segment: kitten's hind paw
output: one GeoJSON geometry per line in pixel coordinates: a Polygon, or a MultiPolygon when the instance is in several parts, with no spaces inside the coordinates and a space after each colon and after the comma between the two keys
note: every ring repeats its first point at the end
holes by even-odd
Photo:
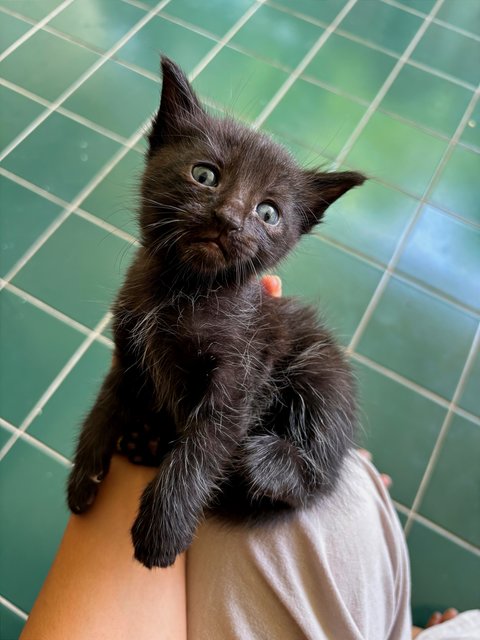
{"type": "Polygon", "coordinates": [[[75,466],[70,476],[67,492],[67,500],[69,509],[75,514],[79,514],[83,513],[89,509],[93,503],[97,494],[100,482],[103,480],[104,474],[103,473],[87,475],[85,472],[77,471],[75,466]]]}

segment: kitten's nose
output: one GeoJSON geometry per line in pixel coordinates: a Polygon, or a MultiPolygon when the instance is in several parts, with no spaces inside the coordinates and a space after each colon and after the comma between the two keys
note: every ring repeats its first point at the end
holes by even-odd
{"type": "Polygon", "coordinates": [[[227,208],[223,208],[215,211],[215,215],[216,219],[220,222],[223,228],[230,232],[234,231],[238,231],[242,229],[243,223],[242,217],[237,213],[231,209],[227,208]]]}

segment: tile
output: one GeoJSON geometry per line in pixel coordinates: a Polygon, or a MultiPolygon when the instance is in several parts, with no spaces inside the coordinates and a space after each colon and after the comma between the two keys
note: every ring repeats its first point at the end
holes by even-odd
{"type": "Polygon", "coordinates": [[[377,177],[419,196],[423,195],[447,147],[447,142],[434,137],[407,124],[398,121],[386,115],[377,112],[371,118],[347,157],[348,164],[367,173],[373,178],[377,177]]]}
{"type": "Polygon", "coordinates": [[[392,57],[358,43],[354,42],[336,34],[332,34],[305,70],[304,76],[309,76],[328,84],[348,94],[362,99],[371,102],[386,79],[396,63],[396,59],[392,57]]]}
{"type": "Polygon", "coordinates": [[[52,11],[56,9],[58,5],[60,5],[63,0],[42,0],[40,3],[39,0],[2,0],[1,5],[19,14],[37,20],[39,20],[43,18],[52,11]]]}
{"type": "Polygon", "coordinates": [[[123,274],[128,266],[133,250],[130,244],[99,227],[72,214],[59,228],[13,279],[13,283],[90,328],[94,328],[106,312],[121,283],[123,274]]]}
{"type": "Polygon", "coordinates": [[[480,352],[478,352],[476,356],[471,370],[468,376],[464,390],[458,404],[462,408],[479,417],[480,417],[480,395],[478,391],[480,388],[480,352]]]}
{"type": "Polygon", "coordinates": [[[82,203],[81,208],[89,212],[135,237],[139,236],[137,221],[137,216],[140,184],[144,163],[144,156],[137,151],[131,150],[123,158],[82,203]]]}
{"type": "Polygon", "coordinates": [[[407,521],[407,516],[402,512],[398,509],[396,509],[396,513],[401,525],[402,529],[404,528],[407,521]]]}
{"type": "Polygon", "coordinates": [[[268,130],[306,146],[316,148],[322,154],[332,157],[336,156],[363,115],[365,108],[357,103],[307,82],[299,79],[294,83],[292,87],[267,119],[263,126],[268,130]]]}
{"type": "Polygon", "coordinates": [[[327,210],[325,220],[319,229],[321,234],[333,239],[386,265],[390,259],[402,234],[412,218],[418,206],[418,201],[397,191],[391,189],[373,180],[369,180],[360,188],[354,189],[346,194],[327,210]]]}
{"type": "Polygon", "coordinates": [[[165,13],[174,16],[221,37],[238,21],[253,4],[253,0],[229,0],[227,4],[222,0],[211,0],[207,3],[199,3],[198,0],[172,0],[165,9],[165,13]]]}
{"type": "Polygon", "coordinates": [[[112,350],[100,343],[94,342],[60,386],[28,429],[28,433],[68,458],[72,460],[75,450],[75,446],[80,428],[89,410],[92,406],[101,384],[109,368],[112,355],[112,350]]]}
{"type": "Polygon", "coordinates": [[[432,613],[436,610],[443,611],[450,607],[455,607],[460,611],[478,608],[478,585],[480,581],[480,556],[476,555],[419,523],[414,523],[408,539],[412,580],[412,611],[414,624],[424,626],[432,613]]]}
{"type": "Polygon", "coordinates": [[[323,32],[321,28],[312,24],[269,6],[263,5],[256,12],[231,40],[232,44],[240,46],[254,55],[279,63],[294,69],[310,49],[323,32]]]}
{"type": "Polygon", "coordinates": [[[65,504],[64,491],[68,470],[58,462],[42,453],[24,441],[19,440],[8,453],[0,468],[2,490],[0,498],[2,517],[2,544],[0,550],[0,563],[3,568],[0,579],[0,590],[2,595],[26,612],[30,610],[45,578],[59,544],[67,519],[67,509],[65,504]]]}
{"type": "Polygon", "coordinates": [[[437,19],[442,20],[456,27],[480,35],[480,6],[477,0],[461,0],[461,3],[457,0],[445,0],[436,16],[437,19]]]}
{"type": "Polygon", "coordinates": [[[334,332],[342,344],[347,344],[360,320],[381,276],[381,271],[340,250],[322,242],[316,236],[309,236],[304,238],[295,250],[276,272],[282,277],[284,295],[297,296],[318,308],[325,318],[327,327],[334,332]]]}
{"type": "Polygon", "coordinates": [[[282,6],[287,9],[303,14],[311,18],[325,22],[326,24],[331,23],[345,5],[347,0],[323,0],[319,3],[318,0],[275,0],[277,5],[282,6]]]}
{"type": "Polygon", "coordinates": [[[72,43],[40,30],[0,63],[0,76],[52,102],[74,82],[92,65],[98,60],[98,55],[72,43]]]}
{"type": "Polygon", "coordinates": [[[0,604],[0,637],[6,640],[17,640],[25,624],[25,621],[6,607],[0,604]]]}
{"type": "Polygon", "coordinates": [[[194,86],[199,92],[201,96],[225,107],[228,112],[244,120],[251,121],[260,113],[288,77],[286,73],[254,58],[227,48],[221,50],[200,74],[194,82],[194,86]]]}
{"type": "Polygon", "coordinates": [[[98,124],[127,138],[137,131],[158,107],[159,101],[159,86],[157,82],[145,77],[112,61],[108,61],[79,88],[70,97],[64,104],[66,108],[98,124]]]}
{"type": "Polygon", "coordinates": [[[5,289],[0,292],[0,301],[1,327],[0,338],[2,358],[2,371],[8,371],[8,376],[0,376],[0,395],[2,411],[2,417],[16,426],[20,425],[31,409],[83,340],[84,336],[5,289]]]}
{"type": "Polygon", "coordinates": [[[470,221],[480,224],[480,209],[478,205],[480,196],[480,184],[478,178],[480,167],[480,154],[461,147],[455,147],[450,157],[434,186],[430,199],[432,203],[449,209],[470,221]]]}
{"type": "Polygon", "coordinates": [[[171,57],[187,73],[191,72],[196,65],[212,48],[216,44],[213,40],[177,25],[157,15],[148,23],[123,46],[116,54],[117,58],[138,66],[160,76],[160,53],[171,57]],[[184,46],[187,41],[189,46],[184,46]]]}
{"type": "Polygon", "coordinates": [[[368,357],[447,399],[451,399],[459,379],[474,336],[477,323],[474,317],[463,312],[457,308],[393,277],[389,282],[360,340],[357,351],[368,357]]]}
{"type": "Polygon", "coordinates": [[[473,308],[480,309],[480,280],[478,276],[480,272],[480,229],[471,227],[429,206],[425,206],[408,239],[396,269],[428,285],[458,301],[473,308]]]}
{"type": "Polygon", "coordinates": [[[428,463],[446,413],[446,409],[366,366],[354,361],[353,362],[359,386],[360,420],[363,433],[362,446],[371,451],[375,465],[381,472],[389,473],[393,481],[390,491],[391,497],[409,508],[411,506],[428,463]]]}
{"type": "Polygon", "coordinates": [[[117,143],[70,119],[57,113],[53,113],[26,138],[4,161],[5,168],[50,192],[68,201],[72,200],[113,156],[120,147],[117,143]]]}
{"type": "Polygon", "coordinates": [[[132,5],[114,0],[103,0],[99,2],[92,0],[75,0],[50,22],[50,26],[96,48],[107,50],[115,44],[145,15],[144,11],[132,5]]]}
{"type": "Polygon", "coordinates": [[[2,13],[0,23],[0,53],[2,53],[15,42],[31,28],[31,25],[7,14],[2,13]]]}
{"type": "Polygon", "coordinates": [[[40,113],[44,111],[44,107],[21,95],[5,87],[0,85],[0,149],[4,148],[35,119],[40,113]]]}
{"type": "Polygon", "coordinates": [[[445,439],[425,494],[418,511],[422,515],[471,543],[480,547],[480,502],[479,498],[480,476],[480,466],[477,461],[480,450],[480,426],[458,416],[455,416],[445,439]]]}
{"type": "Polygon", "coordinates": [[[5,445],[12,435],[10,430],[7,430],[0,422],[0,450],[5,445]]]}
{"type": "Polygon", "coordinates": [[[454,31],[432,23],[427,30],[411,55],[412,59],[448,74],[476,86],[480,79],[480,66],[478,62],[480,55],[480,42],[464,36],[454,31]]]}
{"type": "Polygon", "coordinates": [[[356,4],[341,23],[339,28],[398,54],[403,53],[423,22],[422,18],[382,2],[362,2],[356,4]]]}
{"type": "Polygon", "coordinates": [[[5,275],[16,263],[37,238],[61,212],[60,208],[54,204],[0,175],[0,199],[2,204],[0,218],[0,277],[5,275]]]}
{"type": "Polygon", "coordinates": [[[409,65],[405,65],[381,103],[379,108],[392,112],[417,123],[451,137],[459,124],[472,97],[472,91],[409,65]],[[416,97],[412,101],[412,96],[416,97]]]}
{"type": "Polygon", "coordinates": [[[332,161],[321,155],[315,150],[288,140],[276,134],[270,132],[266,132],[267,134],[271,138],[284,147],[293,155],[298,163],[302,166],[309,169],[317,169],[326,171],[332,168],[332,161]]]}
{"type": "Polygon", "coordinates": [[[421,12],[425,14],[429,13],[435,4],[435,0],[400,0],[400,3],[404,6],[421,12]]]}
{"type": "Polygon", "coordinates": [[[470,118],[465,127],[460,139],[463,143],[474,145],[480,149],[480,102],[478,102],[470,118]]]}

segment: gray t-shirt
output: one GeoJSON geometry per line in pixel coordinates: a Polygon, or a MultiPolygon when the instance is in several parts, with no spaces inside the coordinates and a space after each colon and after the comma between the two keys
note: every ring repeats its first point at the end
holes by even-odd
{"type": "Polygon", "coordinates": [[[402,531],[390,498],[373,466],[355,453],[345,463],[340,485],[334,494],[310,508],[298,512],[291,520],[260,528],[247,528],[241,525],[226,525],[212,517],[202,525],[187,557],[187,586],[188,636],[190,640],[298,640],[306,638],[314,640],[404,640],[411,638],[410,587],[408,555],[402,531]]]}

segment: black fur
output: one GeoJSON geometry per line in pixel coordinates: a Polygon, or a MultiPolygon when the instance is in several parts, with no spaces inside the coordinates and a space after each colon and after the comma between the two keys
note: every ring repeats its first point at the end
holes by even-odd
{"type": "Polygon", "coordinates": [[[348,365],[331,336],[318,321],[314,311],[290,299],[276,299],[265,293],[257,278],[258,272],[271,268],[289,253],[300,237],[320,221],[326,208],[347,190],[362,183],[365,177],[354,172],[328,173],[306,171],[298,167],[288,152],[265,136],[229,120],[215,119],[205,113],[183,73],[169,59],[162,59],[163,81],[161,107],[153,122],[142,189],[141,228],[143,241],[114,306],[115,357],[112,368],[84,425],[68,487],[68,502],[72,512],[81,513],[90,506],[115,450],[137,451],[133,461],[158,464],[158,474],[143,493],[138,516],[131,530],[136,558],[148,567],[169,566],[190,544],[198,524],[208,510],[257,521],[267,514],[304,506],[333,489],[354,432],[355,406],[352,379],[348,365]],[[192,167],[200,163],[217,171],[217,186],[200,185],[192,176],[192,167]],[[255,207],[266,200],[280,211],[280,222],[274,227],[260,219],[255,207]],[[147,433],[149,442],[141,456],[135,443],[147,433]]]}

